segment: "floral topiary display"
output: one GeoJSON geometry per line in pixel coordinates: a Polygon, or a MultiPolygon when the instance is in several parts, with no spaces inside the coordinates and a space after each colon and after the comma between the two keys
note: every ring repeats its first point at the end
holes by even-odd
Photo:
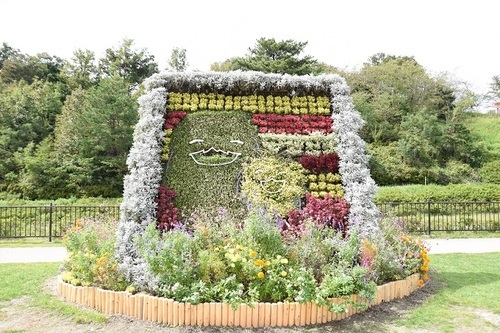
{"type": "MultiPolygon", "coordinates": [[[[168,307],[167,312],[184,316],[181,307],[223,305],[237,311],[244,305],[249,307],[294,303],[302,303],[300,318],[306,319],[307,308],[344,313],[348,308],[366,307],[375,296],[378,284],[420,276],[420,284],[427,280],[428,260],[426,245],[407,236],[397,221],[381,219],[373,203],[376,187],[369,174],[363,142],[356,133],[364,122],[354,109],[345,81],[337,75],[295,76],[249,72],[211,73],[164,73],[152,76],[146,83],[146,94],[140,98],[139,120],[134,131],[134,142],[127,160],[129,173],[125,178],[119,225],[106,221],[106,233],[87,222],[67,231],[66,243],[72,255],[65,263],[62,279],[69,283],[132,292],[139,292],[161,297],[174,303],[174,308],[168,307]]],[[[145,304],[153,312],[155,300],[134,304],[145,304]]]]}
{"type": "Polygon", "coordinates": [[[140,119],[134,131],[134,143],[127,161],[130,172],[125,179],[118,238],[117,252],[127,279],[146,286],[147,266],[133,239],[143,234],[147,226],[153,223],[163,230],[169,230],[175,223],[188,227],[194,213],[224,208],[231,215],[247,204],[265,208],[279,220],[281,226],[304,223],[308,220],[343,215],[336,221],[315,221],[343,231],[348,224],[364,233],[377,229],[377,211],[373,203],[376,187],[368,171],[364,145],[357,132],[364,123],[354,108],[345,81],[337,75],[297,76],[251,72],[209,73],[167,73],[156,74],[146,82],[146,93],[140,100],[140,119]],[[337,210],[323,215],[310,209],[337,210]],[[289,222],[288,212],[293,212],[289,222]],[[339,204],[326,203],[332,200],[339,204]]]}

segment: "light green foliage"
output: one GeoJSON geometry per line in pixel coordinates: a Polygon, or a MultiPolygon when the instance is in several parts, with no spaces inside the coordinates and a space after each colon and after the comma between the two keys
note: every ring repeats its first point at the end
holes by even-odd
{"type": "Polygon", "coordinates": [[[319,132],[314,132],[309,135],[298,135],[276,134],[268,133],[258,134],[262,141],[262,147],[271,154],[275,155],[279,154],[291,157],[299,157],[306,154],[313,155],[326,154],[335,152],[335,135],[331,134],[325,135],[319,132]]]}
{"type": "Polygon", "coordinates": [[[252,124],[249,114],[233,111],[221,111],[216,113],[208,111],[189,113],[177,126],[170,137],[171,141],[170,150],[172,157],[165,174],[165,180],[168,187],[176,191],[178,195],[174,200],[176,207],[188,213],[195,208],[203,209],[235,206],[234,202],[237,195],[238,176],[241,171],[243,163],[255,155],[254,150],[258,145],[257,128],[252,124]],[[205,154],[201,153],[196,155],[192,158],[189,154],[204,151],[209,152],[205,154]],[[225,152],[216,154],[211,148],[225,152]],[[208,164],[216,165],[201,165],[197,163],[208,164]],[[230,153],[242,154],[238,156],[230,153]]]}
{"type": "Polygon", "coordinates": [[[251,204],[257,207],[265,207],[268,211],[277,213],[281,216],[287,216],[288,212],[297,208],[297,204],[305,194],[306,174],[307,171],[298,163],[293,161],[288,161],[282,158],[267,157],[255,158],[248,163],[244,165],[243,174],[243,179],[241,187],[242,196],[251,204]]]}
{"type": "Polygon", "coordinates": [[[486,156],[486,161],[491,161],[500,159],[500,118],[498,115],[484,114],[468,114],[464,121],[465,125],[470,131],[475,142],[484,147],[487,153],[486,156]]]}
{"type": "Polygon", "coordinates": [[[496,161],[489,162],[483,165],[483,166],[480,170],[481,178],[483,182],[487,183],[496,184],[500,184],[500,160],[496,160],[496,161]]]}

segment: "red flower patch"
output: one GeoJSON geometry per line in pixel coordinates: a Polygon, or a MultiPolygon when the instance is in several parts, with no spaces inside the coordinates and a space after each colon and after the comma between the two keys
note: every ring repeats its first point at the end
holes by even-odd
{"type": "Polygon", "coordinates": [[[327,154],[320,154],[319,156],[309,155],[305,155],[300,158],[300,164],[306,169],[312,172],[317,174],[322,173],[327,173],[329,172],[334,174],[338,173],[338,168],[339,158],[336,153],[331,153],[327,154]]]}

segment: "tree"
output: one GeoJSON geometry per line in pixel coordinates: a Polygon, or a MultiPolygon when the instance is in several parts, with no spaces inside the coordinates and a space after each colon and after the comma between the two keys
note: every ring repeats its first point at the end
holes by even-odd
{"type": "Polygon", "coordinates": [[[19,82],[17,81],[23,80],[30,84],[36,79],[52,82],[60,82],[60,73],[64,63],[63,59],[44,53],[40,53],[35,56],[27,55],[11,49],[7,46],[6,48],[3,48],[2,59],[2,64],[0,74],[1,81],[8,83],[19,82]]]}
{"type": "Polygon", "coordinates": [[[67,170],[72,170],[79,174],[73,174],[71,180],[77,182],[78,188],[78,195],[116,197],[121,195],[123,178],[127,171],[126,158],[132,143],[133,127],[137,120],[137,103],[135,98],[129,94],[129,83],[124,79],[117,76],[102,79],[97,86],[85,91],[80,89],[75,90],[65,103],[63,111],[58,119],[54,145],[56,155],[67,170]]]}
{"type": "Polygon", "coordinates": [[[154,56],[149,54],[146,49],[136,50],[132,49],[133,40],[124,38],[117,49],[109,48],[105,51],[106,54],[104,58],[100,59],[99,66],[100,71],[104,77],[111,77],[116,75],[125,79],[132,85],[138,85],[146,78],[158,72],[158,66],[154,60],[154,56]]]}
{"type": "Polygon", "coordinates": [[[80,87],[87,89],[91,87],[97,83],[99,79],[99,71],[97,66],[95,63],[95,56],[93,51],[78,49],[73,52],[73,57],[68,61],[66,61],[63,70],[63,74],[67,79],[68,84],[72,90],[73,89],[80,87]]]}
{"type": "Polygon", "coordinates": [[[180,48],[174,48],[172,51],[170,58],[168,62],[168,65],[171,70],[178,71],[185,71],[188,65],[186,54],[186,49],[180,48]]]}
{"type": "Polygon", "coordinates": [[[286,73],[296,75],[317,74],[321,72],[322,67],[318,61],[310,56],[300,57],[308,42],[299,42],[292,40],[285,40],[277,42],[274,38],[259,38],[254,48],[249,48],[249,53],[244,57],[237,57],[227,60],[221,64],[216,63],[211,66],[212,70],[217,68],[234,70],[238,69],[242,70],[259,71],[266,73],[286,73]]]}
{"type": "Polygon", "coordinates": [[[500,75],[499,75],[492,77],[492,81],[490,84],[490,90],[488,94],[498,102],[500,102],[500,75]]]}
{"type": "Polygon", "coordinates": [[[64,96],[62,85],[58,83],[43,82],[37,79],[30,85],[23,80],[4,86],[0,91],[0,152],[2,157],[0,160],[0,187],[5,187],[8,181],[15,181],[19,166],[14,159],[14,154],[28,146],[31,142],[34,146],[52,134],[54,129],[56,116],[60,113],[62,106],[62,100],[64,96]]]}
{"type": "Polygon", "coordinates": [[[2,69],[4,61],[5,61],[16,56],[16,55],[20,53],[20,51],[11,47],[7,43],[3,42],[2,44],[2,48],[0,50],[0,70],[2,69]]]}

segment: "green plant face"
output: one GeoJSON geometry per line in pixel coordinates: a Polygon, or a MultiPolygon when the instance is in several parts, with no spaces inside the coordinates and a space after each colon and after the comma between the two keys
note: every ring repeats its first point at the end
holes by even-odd
{"type": "Polygon", "coordinates": [[[279,158],[269,157],[257,158],[246,164],[243,171],[242,195],[252,203],[266,207],[272,211],[278,212],[281,216],[285,216],[289,211],[297,208],[296,203],[301,197],[305,195],[305,184],[307,179],[305,175],[306,171],[299,163],[279,158]]]}
{"type": "Polygon", "coordinates": [[[242,164],[254,155],[254,150],[260,144],[256,126],[252,124],[250,116],[246,112],[224,111],[217,112],[201,111],[187,114],[172,133],[170,149],[172,156],[165,174],[167,185],[178,193],[175,199],[175,205],[187,213],[196,208],[207,208],[230,207],[236,202],[238,177],[242,169],[242,164]]]}

